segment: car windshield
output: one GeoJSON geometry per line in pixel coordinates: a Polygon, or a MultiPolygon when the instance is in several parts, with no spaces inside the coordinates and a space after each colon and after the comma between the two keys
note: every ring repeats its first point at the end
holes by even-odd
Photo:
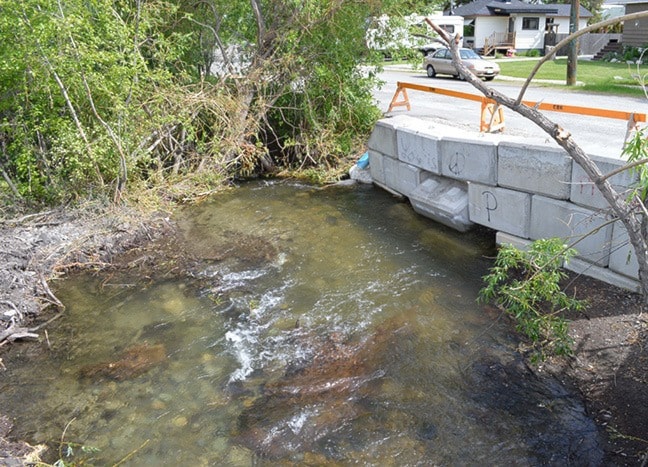
{"type": "Polygon", "coordinates": [[[479,59],[480,57],[474,50],[470,49],[461,49],[460,52],[460,57],[463,59],[479,59]]]}

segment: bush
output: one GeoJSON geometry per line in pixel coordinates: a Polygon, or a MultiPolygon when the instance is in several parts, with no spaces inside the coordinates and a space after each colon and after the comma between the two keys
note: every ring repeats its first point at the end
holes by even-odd
{"type": "Polygon", "coordinates": [[[636,62],[642,59],[642,54],[648,47],[648,45],[642,47],[624,46],[620,52],[611,52],[605,55],[603,58],[604,61],[613,62],[636,62]]]}
{"type": "Polygon", "coordinates": [[[494,265],[484,278],[486,285],[480,292],[480,300],[497,304],[515,321],[517,330],[529,338],[534,351],[532,360],[543,360],[547,354],[568,355],[572,353],[572,342],[568,334],[568,322],[559,314],[569,310],[581,310],[586,303],[567,296],[560,286],[560,281],[567,277],[561,266],[575,254],[575,250],[566,248],[560,239],[541,239],[532,243],[528,250],[523,251],[511,246],[503,246],[499,251],[494,265]]]}

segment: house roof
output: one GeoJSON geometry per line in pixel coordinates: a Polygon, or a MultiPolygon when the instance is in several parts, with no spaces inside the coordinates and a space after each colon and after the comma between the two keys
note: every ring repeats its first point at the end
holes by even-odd
{"type": "MultiPolygon", "coordinates": [[[[571,10],[571,4],[556,4],[551,6],[555,7],[559,11],[555,14],[548,14],[548,16],[563,17],[569,17],[571,10]]],[[[581,5],[580,4],[579,13],[579,18],[589,18],[595,16],[591,12],[581,5]]]]}
{"type": "MultiPolygon", "coordinates": [[[[476,0],[470,3],[458,6],[453,10],[453,14],[465,17],[484,16],[507,16],[514,13],[545,14],[549,16],[569,16],[570,12],[571,6],[567,4],[531,4],[518,0],[476,0]]],[[[588,10],[581,6],[579,12],[581,17],[589,17],[593,16],[588,10]]]]}

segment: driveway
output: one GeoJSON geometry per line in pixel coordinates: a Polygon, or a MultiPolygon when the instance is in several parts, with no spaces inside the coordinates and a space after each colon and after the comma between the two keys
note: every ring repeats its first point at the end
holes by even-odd
{"type": "MultiPolygon", "coordinates": [[[[627,122],[622,120],[553,112],[544,112],[548,117],[572,133],[576,142],[589,154],[611,157],[620,157],[627,129],[627,122]]],[[[480,115],[480,103],[427,92],[407,90],[412,109],[408,112],[405,107],[396,107],[388,116],[404,114],[448,125],[463,127],[470,131],[479,131],[480,115]]],[[[552,88],[536,86],[530,86],[525,95],[523,100],[542,101],[546,103],[590,107],[631,112],[648,113],[648,100],[644,98],[615,96],[589,93],[563,88],[552,88]]],[[[389,69],[380,74],[385,84],[373,93],[383,111],[387,112],[398,81],[424,85],[470,93],[479,95],[479,91],[468,83],[451,78],[428,78],[424,72],[389,69]]],[[[534,124],[509,109],[504,109],[505,128],[503,134],[521,136],[540,144],[556,144],[534,124]]],[[[488,84],[501,92],[515,99],[518,95],[523,82],[499,78],[488,84]]]]}

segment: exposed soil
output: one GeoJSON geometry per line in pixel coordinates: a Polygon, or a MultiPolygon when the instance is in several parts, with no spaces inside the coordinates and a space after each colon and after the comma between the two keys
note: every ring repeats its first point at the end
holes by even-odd
{"type": "MultiPolygon", "coordinates": [[[[39,338],[48,321],[65,311],[47,285],[69,271],[80,269],[112,270],[139,268],[143,278],[177,274],[189,267],[191,256],[177,249],[159,248],[177,242],[157,241],[176,234],[174,227],[163,212],[146,216],[120,208],[112,211],[86,209],[72,212],[62,209],[11,220],[0,220],[0,355],[0,376],[3,370],[2,354],[21,344],[22,340],[39,338]]],[[[572,316],[571,332],[576,344],[576,356],[569,359],[556,359],[543,363],[536,371],[556,374],[566,386],[581,394],[589,413],[599,427],[606,443],[604,465],[633,466],[648,466],[648,312],[644,310],[640,296],[585,277],[576,277],[569,287],[578,297],[588,299],[589,305],[585,311],[572,316]]],[[[26,465],[38,456],[40,447],[32,447],[21,441],[11,439],[10,421],[0,413],[0,465],[26,465]]]]}
{"type": "Polygon", "coordinates": [[[586,311],[571,315],[570,334],[575,342],[575,357],[567,359],[555,359],[542,365],[538,371],[547,371],[556,375],[569,387],[573,387],[581,393],[590,415],[606,436],[606,465],[648,465],[648,313],[639,294],[631,293],[587,277],[581,276],[573,279],[568,290],[589,302],[586,311]]]}

